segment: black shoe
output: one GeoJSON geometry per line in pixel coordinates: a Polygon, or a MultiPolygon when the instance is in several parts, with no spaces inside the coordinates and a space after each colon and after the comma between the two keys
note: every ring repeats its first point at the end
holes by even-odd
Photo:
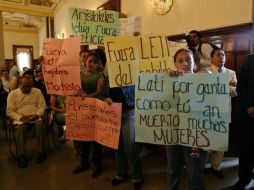
{"type": "Polygon", "coordinates": [[[243,185],[242,187],[239,182],[239,180],[234,186],[233,190],[244,190],[245,189],[243,185]]]}
{"type": "Polygon", "coordinates": [[[38,164],[44,162],[47,158],[47,153],[46,152],[43,152],[39,153],[39,154],[36,160],[36,164],[37,162],[38,164]]]}
{"type": "Polygon", "coordinates": [[[126,182],[126,180],[124,179],[118,179],[114,178],[111,183],[114,187],[115,186],[126,182]]]}
{"type": "Polygon", "coordinates": [[[233,186],[233,190],[241,190],[240,186],[239,188],[239,183],[238,182],[233,186]]]}
{"type": "Polygon", "coordinates": [[[87,164],[83,165],[85,164],[82,164],[78,166],[73,170],[74,175],[75,174],[77,174],[83,171],[84,171],[89,168],[89,165],[87,164]]]}
{"type": "Polygon", "coordinates": [[[210,168],[205,168],[204,171],[205,174],[208,174],[210,172],[210,168]]]}
{"type": "Polygon", "coordinates": [[[94,167],[92,174],[92,178],[95,178],[99,176],[101,172],[101,168],[99,167],[94,167]]]}
{"type": "Polygon", "coordinates": [[[18,158],[18,166],[19,168],[23,168],[27,167],[28,163],[28,162],[25,156],[24,155],[18,158]]]}
{"type": "Polygon", "coordinates": [[[224,175],[222,171],[220,170],[216,170],[212,168],[211,169],[211,170],[213,174],[214,175],[219,178],[222,179],[224,179],[224,175]]]}
{"type": "Polygon", "coordinates": [[[67,139],[62,138],[59,138],[58,141],[59,143],[64,144],[65,144],[66,140],[67,139]]]}
{"type": "Polygon", "coordinates": [[[76,151],[77,155],[82,155],[82,150],[78,150],[80,149],[76,150],[77,152],[76,151]]]}
{"type": "Polygon", "coordinates": [[[144,180],[140,180],[142,181],[134,182],[133,181],[133,186],[135,190],[138,190],[142,188],[144,180]]]}
{"type": "MultiPolygon", "coordinates": [[[[238,181],[234,186],[233,190],[245,190],[247,186],[248,186],[250,182],[249,183],[245,183],[243,184],[239,182],[241,181],[238,181]]],[[[249,188],[248,187],[248,189],[249,189],[249,188]]]]}

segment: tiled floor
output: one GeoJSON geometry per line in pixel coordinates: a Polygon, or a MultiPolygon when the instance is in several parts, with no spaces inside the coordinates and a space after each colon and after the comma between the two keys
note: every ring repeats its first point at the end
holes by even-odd
{"type": "MultiPolygon", "coordinates": [[[[41,164],[35,164],[36,152],[35,139],[30,139],[28,143],[29,151],[29,164],[27,168],[23,169],[18,168],[16,162],[9,154],[8,145],[5,141],[3,131],[0,129],[0,190],[79,190],[131,190],[132,186],[131,183],[125,183],[115,187],[111,186],[111,181],[114,174],[114,164],[111,152],[106,148],[104,152],[103,167],[102,175],[95,179],[91,178],[92,169],[76,175],[72,174],[72,170],[79,162],[79,156],[76,155],[71,142],[67,142],[66,144],[61,146],[61,150],[57,150],[51,143],[47,161],[41,164]]],[[[152,155],[142,160],[143,171],[145,176],[145,183],[141,190],[161,190],[165,189],[166,177],[166,158],[157,152],[153,152],[152,155]]],[[[206,190],[233,189],[229,188],[237,181],[237,167],[238,161],[234,158],[226,158],[222,165],[225,176],[225,179],[219,179],[213,176],[209,173],[206,174],[206,190]]],[[[184,171],[183,174],[181,188],[183,190],[187,189],[187,183],[186,174],[184,171]]]]}

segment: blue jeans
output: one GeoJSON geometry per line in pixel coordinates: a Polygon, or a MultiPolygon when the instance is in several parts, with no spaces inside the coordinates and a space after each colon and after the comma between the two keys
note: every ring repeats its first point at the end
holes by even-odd
{"type": "Polygon", "coordinates": [[[135,137],[134,116],[134,110],[129,110],[131,111],[127,111],[123,112],[122,124],[121,133],[119,141],[119,147],[117,152],[116,153],[116,170],[117,170],[115,178],[118,179],[126,179],[128,176],[127,168],[129,163],[129,165],[130,170],[132,181],[133,182],[143,181],[143,176],[140,162],[138,156],[136,143],[135,145],[135,137]]]}
{"type": "Polygon", "coordinates": [[[189,190],[205,190],[204,175],[205,162],[206,160],[207,152],[201,149],[197,149],[199,150],[199,158],[194,158],[190,156],[192,148],[179,145],[172,145],[170,146],[166,146],[167,157],[168,161],[167,185],[166,189],[169,190],[178,190],[179,188],[179,184],[180,182],[182,169],[185,163],[187,169],[188,181],[189,190]]]}

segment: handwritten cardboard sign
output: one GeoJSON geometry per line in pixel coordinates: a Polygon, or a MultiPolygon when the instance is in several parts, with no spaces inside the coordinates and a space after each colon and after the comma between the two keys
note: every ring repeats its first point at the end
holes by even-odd
{"type": "Polygon", "coordinates": [[[140,60],[140,73],[164,72],[168,70],[173,68],[173,61],[171,53],[170,55],[168,40],[167,41],[167,36],[140,36],[139,44],[140,60]]]}
{"type": "Polygon", "coordinates": [[[43,47],[43,52],[44,62],[42,66],[43,74],[47,91],[48,94],[67,95],[71,95],[75,94],[81,90],[80,73],[80,63],[79,59],[80,43],[80,37],[72,37],[74,38],[62,39],[48,38],[44,40],[43,47]]]}
{"type": "Polygon", "coordinates": [[[73,35],[77,36],[81,36],[82,40],[81,41],[82,44],[93,45],[103,45],[103,37],[106,36],[116,36],[118,32],[118,12],[106,10],[91,10],[76,8],[69,8],[69,17],[71,28],[73,35]]]}
{"type": "Polygon", "coordinates": [[[165,73],[154,73],[152,74],[140,74],[136,82],[135,91],[135,113],[136,141],[155,144],[170,145],[176,145],[178,144],[191,147],[196,147],[211,150],[227,150],[229,129],[228,127],[229,121],[229,84],[227,74],[185,74],[179,77],[171,77],[165,73]]]}
{"type": "Polygon", "coordinates": [[[124,35],[133,35],[134,32],[139,32],[140,34],[141,30],[141,16],[131,16],[133,17],[124,18],[120,18],[119,21],[119,35],[123,36],[124,35]]]}
{"type": "Polygon", "coordinates": [[[121,125],[121,103],[113,103],[112,105],[108,105],[107,103],[95,98],[85,98],[83,101],[81,97],[75,97],[67,96],[66,103],[66,108],[67,112],[66,117],[66,135],[67,139],[75,140],[88,141],[95,141],[106,146],[116,149],[118,149],[118,145],[121,125]]]}
{"type": "Polygon", "coordinates": [[[106,51],[109,76],[110,87],[116,87],[123,86],[134,85],[138,73],[150,73],[154,72],[158,73],[167,71],[174,68],[173,62],[172,53],[174,49],[179,47],[175,45],[171,46],[170,45],[167,40],[167,36],[159,36],[128,36],[106,37],[104,39],[105,43],[104,44],[106,51]]]}
{"type": "Polygon", "coordinates": [[[126,86],[131,85],[135,83],[135,79],[138,73],[139,69],[139,56],[137,39],[139,38],[132,36],[119,36],[115,37],[104,37],[107,60],[109,79],[111,89],[113,87],[126,86]]]}

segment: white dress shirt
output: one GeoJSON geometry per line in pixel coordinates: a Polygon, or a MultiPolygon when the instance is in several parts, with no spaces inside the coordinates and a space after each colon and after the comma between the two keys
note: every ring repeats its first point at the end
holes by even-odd
{"type": "MultiPolygon", "coordinates": [[[[221,73],[228,73],[229,78],[229,82],[234,82],[235,84],[237,83],[237,79],[235,71],[228,69],[223,66],[222,68],[221,66],[221,73]]],[[[234,86],[229,86],[229,95],[232,97],[237,96],[236,89],[236,87],[234,86]]],[[[219,73],[219,68],[214,65],[213,64],[210,68],[210,71],[213,73],[219,73]]]]}
{"type": "Polygon", "coordinates": [[[41,116],[43,115],[46,108],[46,104],[43,96],[40,90],[35,88],[32,88],[30,93],[28,94],[23,94],[20,88],[19,88],[10,92],[7,99],[7,104],[6,113],[10,118],[14,120],[14,124],[20,124],[24,123],[20,121],[21,117],[24,116],[32,115],[37,114],[35,115],[41,116]]]}

